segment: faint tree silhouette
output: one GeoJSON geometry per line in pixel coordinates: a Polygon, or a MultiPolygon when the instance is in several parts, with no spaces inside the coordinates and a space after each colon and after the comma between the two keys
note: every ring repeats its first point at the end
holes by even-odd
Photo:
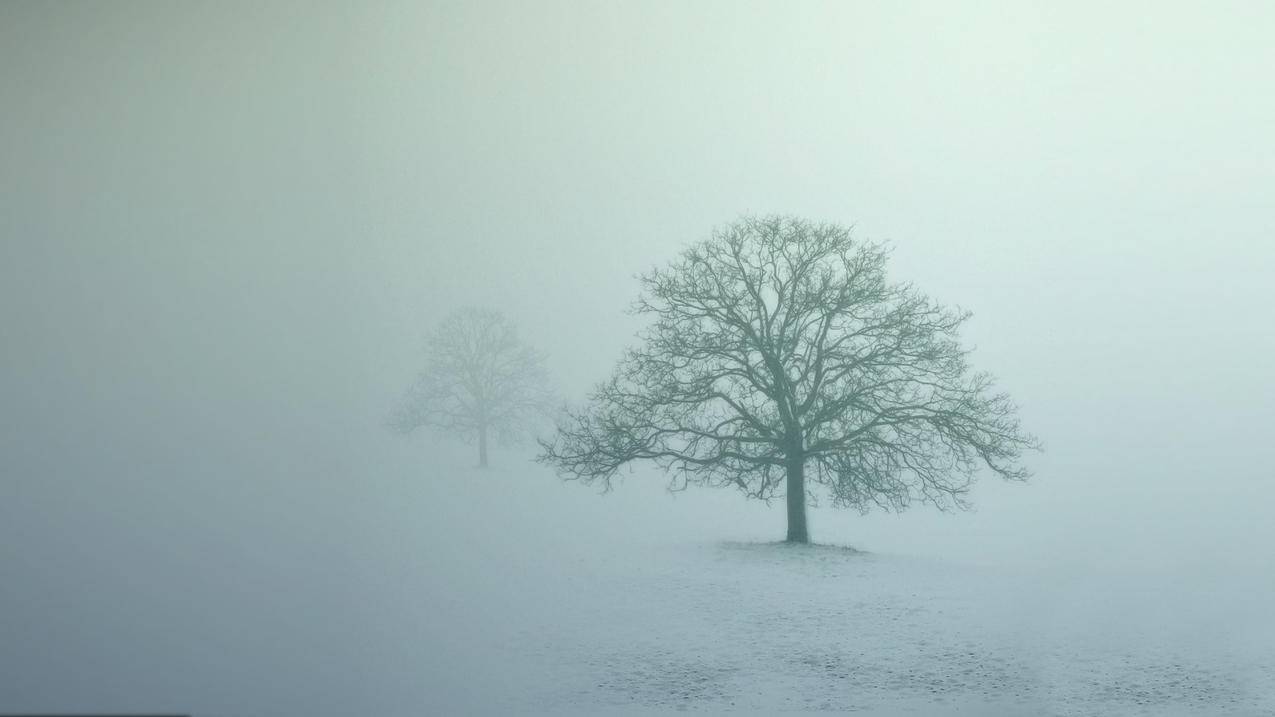
{"type": "Polygon", "coordinates": [[[487,468],[489,440],[507,444],[521,438],[545,415],[553,400],[543,356],[520,341],[515,326],[499,312],[478,308],[464,308],[448,316],[428,337],[424,368],[389,421],[392,428],[404,433],[426,426],[478,440],[478,466],[487,468]]]}

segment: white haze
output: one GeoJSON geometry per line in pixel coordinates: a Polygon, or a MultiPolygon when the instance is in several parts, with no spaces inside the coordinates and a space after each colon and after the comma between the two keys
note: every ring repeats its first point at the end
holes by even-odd
{"type": "MultiPolygon", "coordinates": [[[[729,493],[664,494],[658,473],[639,467],[613,495],[558,481],[522,447],[494,452],[491,474],[472,472],[470,448],[437,436],[393,436],[382,422],[415,373],[425,331],[461,305],[490,305],[515,319],[572,401],[605,376],[640,324],[626,312],[641,273],[743,212],[779,212],[854,224],[861,236],[893,243],[892,275],[976,314],[966,332],[976,366],[994,372],[1045,446],[1028,484],[979,483],[975,512],[949,516],[919,507],[901,516],[813,510],[813,539],[967,573],[937,591],[963,595],[967,583],[999,595],[968,627],[996,624],[1010,642],[1063,631],[1163,630],[1176,648],[1268,677],[1275,626],[1262,602],[1273,590],[1275,385],[1269,375],[1275,347],[1275,93],[1275,11],[1261,4],[961,3],[8,3],[0,6],[0,712],[166,710],[243,714],[335,714],[669,707],[644,693],[556,693],[543,684],[573,673],[570,655],[519,659],[560,636],[581,650],[616,641],[608,622],[629,613],[588,606],[649,590],[635,564],[665,578],[719,563],[745,589],[760,589],[723,542],[780,539],[784,512],[729,493]]],[[[800,601],[802,579],[831,604],[842,584],[779,567],[775,578],[800,601]]],[[[649,624],[700,625],[664,602],[649,624]]],[[[737,707],[819,709],[820,703],[776,703],[770,692],[737,707]]],[[[903,567],[861,589],[878,596],[903,567]]]]}

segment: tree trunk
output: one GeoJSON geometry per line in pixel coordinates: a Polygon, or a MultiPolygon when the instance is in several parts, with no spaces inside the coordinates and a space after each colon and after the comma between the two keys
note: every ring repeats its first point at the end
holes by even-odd
{"type": "Polygon", "coordinates": [[[479,450],[479,468],[488,468],[488,427],[484,424],[479,426],[478,448],[479,450]]]}
{"type": "Polygon", "coordinates": [[[787,465],[786,499],[787,507],[787,533],[786,542],[793,543],[806,544],[810,542],[807,527],[804,476],[804,456],[789,457],[787,465]]]}

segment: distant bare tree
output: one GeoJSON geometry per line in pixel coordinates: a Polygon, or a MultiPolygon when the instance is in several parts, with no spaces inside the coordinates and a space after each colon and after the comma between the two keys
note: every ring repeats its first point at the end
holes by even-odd
{"type": "Polygon", "coordinates": [[[428,338],[425,367],[390,421],[391,426],[404,433],[427,426],[477,439],[480,467],[487,467],[489,438],[508,444],[521,437],[544,415],[552,400],[547,373],[542,355],[519,340],[515,326],[497,311],[467,307],[448,316],[428,338]]]}
{"type": "Polygon", "coordinates": [[[609,486],[618,469],[633,461],[650,460],[671,472],[670,488],[678,491],[692,484],[735,487],[749,497],[768,500],[786,491],[789,542],[807,543],[807,481],[820,485],[836,507],[903,509],[916,500],[944,508],[966,507],[965,497],[980,463],[1005,479],[1022,480],[1029,474],[1018,462],[1023,450],[1039,447],[1035,439],[1021,430],[1009,396],[992,392],[993,379],[986,373],[971,373],[956,334],[970,314],[939,306],[909,285],[887,282],[885,249],[853,239],[848,228],[787,217],[746,218],[714,232],[711,238],[688,249],[672,266],[646,274],[635,312],[653,317],[653,324],[639,336],[645,344],[623,356],[611,378],[593,390],[589,407],[566,415],[553,441],[542,441],[542,459],[568,478],[609,486]]]}

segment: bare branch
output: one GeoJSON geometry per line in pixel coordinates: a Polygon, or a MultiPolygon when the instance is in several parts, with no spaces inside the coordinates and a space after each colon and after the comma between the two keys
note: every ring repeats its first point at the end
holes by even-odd
{"type": "Polygon", "coordinates": [[[445,319],[427,338],[425,367],[389,420],[390,427],[405,433],[427,426],[484,442],[489,431],[495,440],[505,443],[516,441],[547,414],[553,400],[543,356],[520,342],[515,326],[499,313],[488,309],[468,308],[456,312],[445,319]]]}
{"type": "Polygon", "coordinates": [[[625,354],[610,379],[594,389],[587,408],[567,415],[553,440],[542,442],[542,460],[555,466],[565,477],[608,486],[621,467],[639,460],[650,460],[670,471],[670,488],[681,490],[691,484],[733,486],[752,497],[768,499],[778,492],[787,468],[790,491],[794,475],[822,487],[835,505],[867,510],[871,505],[897,511],[919,500],[946,509],[961,506],[980,467],[1013,481],[1027,478],[1021,453],[1040,447],[1036,439],[1021,430],[1013,403],[986,374],[971,372],[957,333],[970,314],[937,304],[910,285],[888,282],[885,270],[888,252],[881,246],[856,240],[848,228],[787,217],[745,217],[687,249],[673,265],[645,274],[635,312],[650,317],[651,325],[639,335],[642,346],[625,354]]]}

